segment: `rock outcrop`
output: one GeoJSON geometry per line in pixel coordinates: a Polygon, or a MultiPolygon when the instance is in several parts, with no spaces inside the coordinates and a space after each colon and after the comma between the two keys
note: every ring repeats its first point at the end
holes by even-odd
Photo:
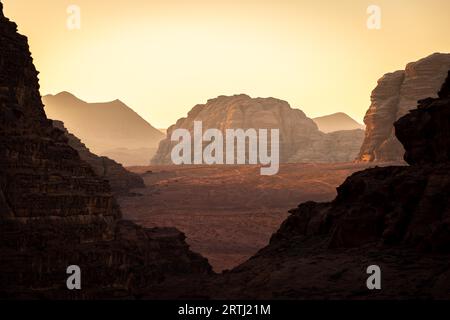
{"type": "Polygon", "coordinates": [[[101,157],[94,154],[75,136],[66,129],[63,122],[59,121],[53,121],[53,126],[63,131],[68,139],[68,144],[77,151],[81,159],[82,160],[87,162],[98,176],[108,181],[113,192],[118,195],[128,193],[131,189],[138,188],[144,188],[145,186],[143,179],[138,175],[128,171],[120,164],[106,157],[101,157]]]}
{"type": "Polygon", "coordinates": [[[152,126],[129,107],[119,100],[102,103],[88,103],[67,92],[62,92],[56,95],[47,95],[42,98],[44,103],[47,116],[52,119],[62,121],[70,132],[82,140],[93,153],[102,156],[106,156],[126,166],[148,165],[164,135],[152,126]]]}
{"type": "Polygon", "coordinates": [[[404,148],[395,136],[393,124],[397,120],[409,112],[416,105],[417,101],[430,97],[436,98],[439,90],[446,77],[447,72],[450,68],[450,54],[444,54],[436,53],[425,58],[407,65],[405,70],[386,74],[378,81],[378,85],[372,93],[371,99],[372,103],[367,113],[364,121],[366,125],[366,136],[358,158],[361,161],[397,161],[402,160],[404,152],[404,148]]]}
{"type": "MultiPolygon", "coordinates": [[[[412,165],[446,163],[450,162],[450,140],[449,136],[450,130],[450,81],[447,81],[438,94],[439,99],[430,98],[419,101],[418,109],[411,111],[407,117],[404,117],[395,123],[395,127],[398,139],[406,148],[405,161],[412,165]]],[[[447,78],[450,79],[450,71],[447,78]]]]}
{"type": "Polygon", "coordinates": [[[272,238],[270,245],[241,266],[226,274],[216,285],[223,286],[221,298],[324,299],[450,299],[450,109],[450,74],[437,99],[432,98],[421,101],[418,108],[395,123],[397,136],[406,149],[406,161],[412,166],[400,166],[369,169],[352,175],[338,190],[338,197],[330,203],[308,202],[291,211],[291,215],[272,238]],[[382,290],[369,290],[366,285],[368,267],[373,265],[380,266],[382,274],[382,290]]]}
{"type": "Polygon", "coordinates": [[[304,162],[313,163],[328,163],[351,162],[355,160],[360,148],[361,144],[364,139],[365,134],[364,130],[357,129],[355,130],[351,130],[337,131],[326,134],[323,134],[321,139],[313,142],[308,148],[301,147],[289,158],[289,162],[294,163],[300,163],[304,162]]]}
{"type": "Polygon", "coordinates": [[[212,128],[220,130],[224,133],[226,129],[279,129],[280,137],[280,161],[285,163],[292,162],[344,162],[353,161],[357,155],[363,139],[363,131],[359,130],[354,131],[338,132],[328,135],[319,131],[317,125],[300,110],[291,108],[287,102],[273,98],[257,98],[253,99],[246,95],[242,94],[233,96],[222,96],[210,100],[205,104],[195,106],[188,114],[187,118],[183,118],[168,129],[167,138],[160,143],[158,151],[152,160],[152,164],[172,164],[171,157],[171,151],[178,142],[171,142],[171,136],[173,131],[180,128],[187,129],[192,133],[195,121],[202,121],[204,130],[212,128]]]}
{"type": "Polygon", "coordinates": [[[205,259],[190,251],[181,233],[173,229],[144,229],[121,219],[121,213],[106,181],[97,175],[87,162],[81,160],[78,152],[71,147],[63,131],[53,127],[52,122],[46,118],[41,100],[37,75],[29,50],[26,37],[18,34],[16,25],[4,17],[0,3],[0,257],[0,299],[32,298],[56,298],[61,299],[138,297],[141,290],[150,288],[169,277],[184,277],[211,273],[211,268],[205,259]],[[82,291],[69,291],[66,286],[66,269],[72,265],[78,265],[82,271],[82,291]]]}

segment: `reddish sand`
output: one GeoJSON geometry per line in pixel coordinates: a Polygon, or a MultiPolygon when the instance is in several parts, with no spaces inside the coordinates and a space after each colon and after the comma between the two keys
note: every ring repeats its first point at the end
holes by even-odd
{"type": "Polygon", "coordinates": [[[279,174],[274,176],[260,176],[258,166],[168,166],[134,167],[128,169],[142,175],[148,188],[134,190],[139,196],[121,197],[119,201],[125,217],[147,227],[176,227],[186,234],[188,242],[193,250],[207,257],[217,272],[237,266],[268,244],[271,236],[286,218],[289,210],[306,201],[330,201],[336,196],[336,189],[351,173],[365,169],[368,164],[286,164],[281,166],[279,174]]]}

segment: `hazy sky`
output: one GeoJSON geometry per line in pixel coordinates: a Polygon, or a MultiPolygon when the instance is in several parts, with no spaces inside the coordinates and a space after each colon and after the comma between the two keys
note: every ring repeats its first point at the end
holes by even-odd
{"type": "Polygon", "coordinates": [[[435,52],[450,52],[449,20],[450,0],[278,0],[266,1],[224,0],[220,1],[122,0],[3,0],[6,14],[19,24],[19,31],[28,36],[31,48],[40,76],[42,94],[69,91],[83,99],[92,102],[113,100],[119,98],[157,127],[167,127],[183,116],[195,105],[217,96],[245,93],[255,97],[276,97],[287,101],[311,117],[342,111],[361,121],[370,103],[370,94],[377,81],[384,73],[404,68],[405,64],[435,52]],[[382,11],[382,30],[369,30],[366,25],[368,15],[366,11],[370,4],[379,5],[382,11]],[[81,30],[69,30],[66,25],[68,15],[66,10],[71,3],[81,8],[81,30]]]}

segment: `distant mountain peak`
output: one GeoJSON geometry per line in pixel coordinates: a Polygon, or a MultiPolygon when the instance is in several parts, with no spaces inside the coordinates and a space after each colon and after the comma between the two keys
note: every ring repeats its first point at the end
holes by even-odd
{"type": "Polygon", "coordinates": [[[45,106],[45,111],[49,119],[63,121],[69,131],[81,139],[93,153],[106,156],[126,165],[147,165],[157,148],[160,141],[164,138],[164,134],[152,126],[131,108],[119,99],[107,102],[90,103],[83,101],[66,90],[55,95],[47,95],[42,98],[45,106]],[[115,150],[121,150],[119,155],[115,150]],[[122,150],[129,150],[127,153],[122,150]]]}
{"type": "Polygon", "coordinates": [[[360,129],[364,130],[364,125],[362,125],[345,113],[341,112],[336,113],[319,117],[313,119],[319,128],[319,130],[323,132],[328,133],[339,131],[353,130],[360,129]]]}

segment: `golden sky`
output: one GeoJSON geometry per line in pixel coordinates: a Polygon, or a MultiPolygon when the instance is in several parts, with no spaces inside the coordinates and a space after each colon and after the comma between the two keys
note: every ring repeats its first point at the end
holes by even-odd
{"type": "Polygon", "coordinates": [[[450,1],[446,0],[254,0],[158,0],[3,0],[6,15],[19,24],[19,31],[28,36],[31,48],[40,76],[42,94],[68,91],[89,102],[108,101],[119,98],[156,127],[167,127],[183,116],[195,105],[217,96],[245,93],[253,97],[276,97],[287,101],[311,117],[342,111],[361,121],[370,103],[370,94],[379,78],[385,73],[404,68],[405,64],[436,52],[450,52],[449,19],[450,1]],[[81,8],[81,30],[69,30],[66,26],[67,8],[72,3],[81,8]],[[366,25],[368,17],[367,8],[373,4],[378,5],[382,11],[381,30],[369,30],[366,25]]]}

